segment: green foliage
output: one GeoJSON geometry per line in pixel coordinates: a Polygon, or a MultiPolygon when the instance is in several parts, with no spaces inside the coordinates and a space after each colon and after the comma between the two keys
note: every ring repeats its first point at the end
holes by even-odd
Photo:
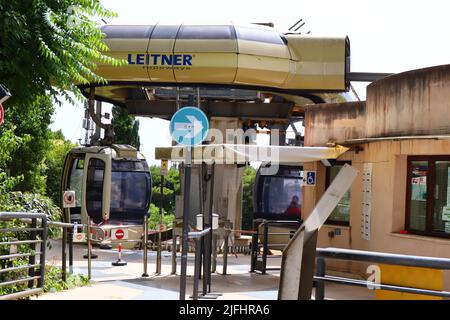
{"type": "Polygon", "coordinates": [[[20,1],[0,0],[0,44],[0,77],[10,90],[13,96],[14,103],[28,103],[47,92],[51,97],[56,98],[59,94],[68,100],[74,101],[64,90],[72,90],[78,97],[81,93],[75,84],[104,83],[104,79],[94,73],[98,63],[113,65],[118,65],[126,62],[114,59],[104,54],[108,49],[102,41],[103,35],[93,18],[115,18],[116,14],[108,10],[97,0],[26,0],[20,1]]]}
{"type": "MultiPolygon", "coordinates": [[[[175,196],[180,194],[180,180],[179,171],[173,167],[168,170],[167,174],[164,178],[163,195],[163,207],[166,212],[173,213],[175,212],[175,196]]],[[[150,171],[152,176],[152,203],[159,208],[161,199],[161,167],[154,165],[150,167],[150,171]]]]}
{"type": "Polygon", "coordinates": [[[15,135],[21,137],[26,138],[19,148],[13,152],[12,156],[13,160],[9,165],[10,172],[12,176],[16,176],[23,175],[23,179],[15,188],[16,190],[27,191],[34,193],[45,193],[46,177],[45,155],[51,150],[51,131],[48,129],[54,109],[50,98],[46,96],[38,96],[36,100],[28,104],[12,104],[8,103],[8,107],[6,111],[6,121],[11,124],[15,124],[15,135]]]}
{"type": "Polygon", "coordinates": [[[244,171],[243,182],[242,217],[242,226],[243,230],[252,230],[253,203],[253,187],[256,175],[256,170],[251,166],[247,166],[244,171]]]}
{"type": "Polygon", "coordinates": [[[50,141],[51,145],[50,149],[47,153],[45,157],[45,163],[47,168],[46,185],[46,193],[48,197],[52,199],[55,204],[59,205],[61,199],[60,190],[60,186],[64,162],[67,153],[73,148],[77,146],[70,141],[65,139],[63,133],[59,130],[53,133],[50,141]]]}
{"type": "MultiPolygon", "coordinates": [[[[150,213],[149,219],[148,221],[149,229],[152,230],[156,229],[157,224],[159,224],[159,207],[151,203],[149,211],[150,213]]],[[[169,214],[165,211],[163,209],[163,222],[166,226],[167,228],[171,228],[173,224],[173,220],[175,219],[175,215],[173,214],[169,214]]]]}
{"type": "Polygon", "coordinates": [[[7,200],[7,196],[8,192],[12,190],[23,178],[22,176],[16,177],[11,177],[9,173],[8,165],[12,158],[12,153],[18,149],[22,143],[24,143],[25,138],[20,138],[14,135],[13,128],[9,129],[5,129],[1,132],[0,141],[0,211],[5,210],[4,205],[7,200]]]}
{"type": "MultiPolygon", "coordinates": [[[[76,84],[105,83],[104,79],[94,73],[98,64],[118,65],[125,62],[105,56],[107,49],[102,40],[103,34],[93,19],[116,16],[101,5],[99,0],[26,0],[18,1],[0,0],[0,75],[1,83],[6,85],[13,95],[5,105],[5,128],[14,128],[14,135],[23,139],[23,143],[11,153],[12,161],[7,164],[11,175],[23,178],[14,182],[14,189],[42,194],[45,192],[46,178],[45,154],[52,148],[51,133],[48,128],[54,109],[53,102],[61,103],[61,97],[69,101],[74,102],[66,90],[72,90],[77,98],[82,96],[76,84]]],[[[53,198],[53,189],[50,194],[53,198]]]]}
{"type": "Polygon", "coordinates": [[[135,117],[129,115],[127,110],[118,106],[113,106],[112,111],[113,116],[112,120],[112,124],[115,136],[115,143],[122,144],[128,144],[140,150],[139,127],[139,121],[135,119],[135,117]]]}
{"type": "Polygon", "coordinates": [[[88,280],[87,276],[78,274],[67,274],[66,283],[62,279],[62,272],[60,268],[53,266],[46,266],[46,275],[44,285],[44,292],[57,292],[77,287],[89,285],[90,281],[88,280]]]}

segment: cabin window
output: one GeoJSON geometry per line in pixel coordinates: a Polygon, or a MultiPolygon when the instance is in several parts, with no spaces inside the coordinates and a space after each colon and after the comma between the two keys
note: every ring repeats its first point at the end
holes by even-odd
{"type": "Polygon", "coordinates": [[[97,223],[101,220],[102,214],[103,184],[104,178],[105,166],[105,162],[101,160],[93,158],[89,160],[89,164],[87,174],[86,197],[86,205],[88,214],[95,220],[93,221],[97,223]]]}
{"type": "Polygon", "coordinates": [[[409,233],[443,237],[450,237],[450,156],[409,156],[408,161],[406,215],[405,225],[409,233]]]}
{"type": "Polygon", "coordinates": [[[178,37],[178,39],[236,39],[234,32],[231,26],[190,26],[186,25],[181,27],[178,37]]]}
{"type": "Polygon", "coordinates": [[[179,28],[179,26],[173,25],[156,25],[151,34],[151,39],[175,39],[177,35],[179,28]]]}
{"type": "MultiPolygon", "coordinates": [[[[326,224],[343,225],[349,225],[350,217],[350,205],[351,193],[350,188],[344,195],[339,202],[336,207],[332,212],[326,222],[326,224]]],[[[330,161],[331,165],[330,167],[327,167],[326,178],[326,189],[335,178],[339,172],[345,164],[351,164],[351,162],[343,161],[330,161]]]]}
{"type": "Polygon", "coordinates": [[[75,207],[81,207],[83,175],[84,161],[84,159],[77,158],[79,159],[74,159],[72,163],[72,167],[69,180],[69,190],[75,191],[75,207]]]}
{"type": "Polygon", "coordinates": [[[245,40],[277,44],[283,45],[285,43],[278,32],[270,30],[261,29],[248,27],[236,27],[236,31],[238,39],[245,40]]]}

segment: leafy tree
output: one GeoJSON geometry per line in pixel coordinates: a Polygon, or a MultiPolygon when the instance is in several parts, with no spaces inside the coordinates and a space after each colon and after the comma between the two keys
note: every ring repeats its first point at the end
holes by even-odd
{"type": "MultiPolygon", "coordinates": [[[[170,214],[175,214],[175,196],[180,194],[180,180],[179,171],[174,168],[170,168],[167,174],[164,179],[163,194],[163,210],[170,214]]],[[[151,171],[153,185],[152,190],[152,203],[159,209],[161,197],[160,189],[161,185],[161,167],[154,165],[150,167],[150,173],[151,171]]]]}
{"type": "Polygon", "coordinates": [[[247,166],[244,171],[243,182],[242,217],[242,226],[243,230],[248,230],[252,229],[253,205],[253,187],[256,175],[256,169],[251,166],[247,166]]]}
{"type": "Polygon", "coordinates": [[[127,110],[118,106],[113,106],[112,111],[113,116],[112,123],[114,129],[115,137],[115,143],[122,144],[128,144],[140,150],[139,127],[139,121],[134,119],[136,118],[129,115],[127,110]]]}
{"type": "Polygon", "coordinates": [[[23,180],[14,188],[17,190],[27,191],[44,194],[45,193],[46,177],[45,155],[51,150],[51,132],[48,127],[51,122],[51,117],[54,111],[54,108],[49,97],[45,96],[39,96],[36,100],[28,104],[8,104],[7,117],[8,122],[16,124],[15,134],[20,137],[29,137],[12,155],[13,160],[9,166],[11,175],[16,176],[23,175],[23,180]]]}
{"type": "Polygon", "coordinates": [[[67,154],[72,148],[76,147],[76,144],[72,143],[70,140],[66,140],[61,130],[55,131],[57,132],[52,132],[51,143],[51,147],[47,154],[45,158],[45,163],[47,168],[46,185],[46,193],[48,197],[52,199],[55,204],[59,204],[61,199],[60,188],[61,179],[63,168],[65,158],[67,154]]]}
{"type": "Polygon", "coordinates": [[[100,83],[105,82],[103,78],[94,74],[97,64],[105,64],[118,65],[125,62],[104,55],[107,48],[102,41],[103,35],[93,19],[97,17],[112,17],[116,15],[104,8],[98,0],[24,0],[18,1],[0,0],[0,80],[11,90],[12,96],[6,105],[6,124],[13,124],[15,128],[14,134],[20,138],[31,137],[11,155],[13,160],[10,167],[11,175],[16,176],[24,175],[22,180],[15,189],[43,193],[45,189],[45,171],[44,154],[51,149],[51,134],[48,128],[54,109],[52,105],[55,102],[61,103],[61,97],[73,102],[66,90],[74,91],[76,97],[82,96],[75,84],[100,83]]]}
{"type": "Polygon", "coordinates": [[[37,96],[47,93],[54,98],[61,96],[72,102],[72,99],[65,90],[70,90],[79,96],[80,92],[75,83],[87,84],[94,82],[104,82],[103,78],[93,73],[98,63],[117,65],[122,62],[103,54],[108,49],[102,41],[103,35],[92,17],[113,17],[117,15],[108,10],[97,0],[24,0],[18,1],[0,0],[0,62],[0,78],[7,86],[13,94],[12,100],[16,103],[32,102],[37,96]]]}
{"type": "Polygon", "coordinates": [[[0,211],[6,211],[9,209],[8,204],[8,194],[23,178],[23,176],[15,177],[10,176],[8,167],[10,162],[12,158],[12,153],[23,143],[25,139],[15,136],[13,132],[13,127],[8,129],[4,129],[0,138],[0,211]]]}

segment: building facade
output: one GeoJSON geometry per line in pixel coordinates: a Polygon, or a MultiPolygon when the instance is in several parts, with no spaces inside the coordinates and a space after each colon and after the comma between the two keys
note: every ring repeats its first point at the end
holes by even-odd
{"type": "MultiPolygon", "coordinates": [[[[450,65],[446,65],[400,73],[375,82],[367,87],[367,101],[316,105],[308,108],[305,115],[305,146],[323,146],[334,144],[345,145],[351,149],[335,161],[315,162],[304,166],[305,170],[317,170],[317,183],[315,187],[306,187],[303,196],[303,211],[308,214],[344,163],[349,163],[360,171],[351,189],[341,201],[320,232],[318,247],[335,247],[384,252],[450,258],[450,65]]],[[[365,273],[349,262],[334,265],[336,270],[365,273]]],[[[444,271],[444,283],[449,283],[448,276],[444,271]]]]}

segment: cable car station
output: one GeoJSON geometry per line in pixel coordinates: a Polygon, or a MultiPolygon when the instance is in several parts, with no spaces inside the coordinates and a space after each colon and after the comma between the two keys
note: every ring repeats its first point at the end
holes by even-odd
{"type": "MultiPolygon", "coordinates": [[[[65,159],[61,188],[63,200],[63,225],[75,225],[63,231],[62,264],[64,269],[78,267],[79,247],[86,254],[90,276],[96,280],[95,264],[104,266],[104,261],[92,256],[109,257],[108,266],[118,273],[127,261],[143,268],[125,269],[145,286],[154,286],[171,299],[226,299],[226,286],[239,288],[239,281],[262,292],[269,287],[269,294],[244,295],[240,298],[296,300],[369,297],[378,299],[450,297],[450,256],[447,239],[450,235],[450,210],[447,203],[450,179],[450,120],[447,110],[450,106],[450,66],[439,66],[397,74],[359,73],[351,71],[350,40],[347,36],[332,38],[278,32],[273,28],[255,24],[243,25],[231,23],[218,25],[106,25],[101,27],[110,56],[124,61],[120,66],[98,65],[95,72],[106,79],[107,83],[80,84],[89,114],[97,127],[90,146],[72,148],[65,159]],[[155,158],[180,170],[181,194],[176,196],[173,228],[156,234],[157,242],[164,240],[169,251],[162,253],[160,246],[155,261],[158,277],[149,276],[153,267],[149,242],[148,218],[153,180],[143,154],[131,146],[115,144],[113,127],[102,118],[102,103],[111,103],[126,109],[130,115],[171,120],[172,145],[155,147],[155,158]],[[251,231],[242,229],[243,168],[251,163],[259,163],[253,190],[253,218],[251,231]],[[367,90],[367,101],[350,101],[351,81],[371,82],[367,90]],[[368,290],[374,264],[382,272],[375,291],[368,290]],[[270,145],[257,145],[256,138],[263,131],[270,134],[270,145]],[[345,285],[356,287],[354,295],[345,296],[339,288],[345,285]],[[286,139],[289,128],[295,132],[295,139],[286,139]],[[76,234],[84,234],[79,242],[76,234]]],[[[149,293],[142,298],[159,298],[149,293]]]]}

